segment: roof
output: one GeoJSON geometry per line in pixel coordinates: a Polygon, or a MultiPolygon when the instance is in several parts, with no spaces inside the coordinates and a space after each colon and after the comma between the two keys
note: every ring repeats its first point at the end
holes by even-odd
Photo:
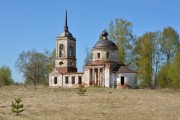
{"type": "Polygon", "coordinates": [[[98,41],[93,48],[99,48],[103,49],[101,48],[105,49],[103,48],[108,49],[117,49],[117,47],[114,42],[113,42],[109,40],[108,39],[107,35],[108,37],[108,33],[105,31],[103,31],[101,35],[102,36],[102,40],[98,41]]]}
{"type": "Polygon", "coordinates": [[[112,72],[127,73],[135,73],[137,72],[127,67],[126,65],[122,64],[118,64],[116,65],[112,65],[110,69],[111,69],[112,72]]]}
{"type": "Polygon", "coordinates": [[[107,40],[100,40],[102,41],[98,41],[93,48],[104,48],[113,49],[117,49],[117,45],[116,47],[115,43],[111,42],[113,41],[107,40]]]}
{"type": "Polygon", "coordinates": [[[73,38],[72,34],[68,31],[63,31],[60,35],[60,37],[69,37],[73,38]]]}

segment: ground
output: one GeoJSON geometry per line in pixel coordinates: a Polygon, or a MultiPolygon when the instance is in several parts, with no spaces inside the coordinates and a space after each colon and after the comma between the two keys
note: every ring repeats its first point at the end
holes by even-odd
{"type": "Polygon", "coordinates": [[[56,89],[46,87],[42,87],[37,89],[33,89],[33,87],[19,87],[16,86],[12,87],[0,87],[0,120],[61,120],[66,119],[70,120],[74,119],[83,120],[96,120],[94,119],[103,120],[164,120],[180,120],[180,92],[175,90],[167,89],[152,90],[148,89],[140,89],[134,90],[126,89],[120,90],[105,88],[87,88],[87,91],[84,96],[80,96],[76,93],[77,89],[58,88],[56,89]],[[11,112],[11,101],[16,97],[21,97],[24,104],[25,111],[21,115],[17,116],[11,112]]]}

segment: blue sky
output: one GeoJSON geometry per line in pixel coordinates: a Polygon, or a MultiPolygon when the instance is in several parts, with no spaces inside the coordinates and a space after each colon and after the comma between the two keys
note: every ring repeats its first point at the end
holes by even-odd
{"type": "Polygon", "coordinates": [[[77,40],[77,63],[78,71],[82,72],[85,56],[85,52],[86,44],[90,50],[98,40],[100,34],[103,30],[108,28],[110,21],[116,18],[123,18],[133,23],[133,34],[139,36],[146,32],[152,31],[161,30],[165,27],[170,26],[177,30],[178,33],[180,33],[180,0],[0,0],[0,66],[4,65],[8,65],[12,71],[12,76],[15,81],[19,82],[23,82],[22,74],[17,71],[15,67],[15,62],[22,51],[26,51],[30,50],[35,49],[39,52],[42,52],[46,49],[52,51],[55,47],[55,38],[63,31],[65,16],[65,10],[68,10],[68,22],[69,30],[77,40]]]}

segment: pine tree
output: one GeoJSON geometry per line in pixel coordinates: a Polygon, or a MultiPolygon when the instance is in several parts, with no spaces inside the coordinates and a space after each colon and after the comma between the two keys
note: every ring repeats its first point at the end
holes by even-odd
{"type": "Polygon", "coordinates": [[[17,117],[19,114],[20,113],[24,111],[24,108],[23,110],[24,105],[22,103],[21,105],[22,99],[19,98],[15,98],[15,102],[12,101],[11,107],[12,107],[11,111],[12,109],[12,112],[16,113],[17,117]]]}

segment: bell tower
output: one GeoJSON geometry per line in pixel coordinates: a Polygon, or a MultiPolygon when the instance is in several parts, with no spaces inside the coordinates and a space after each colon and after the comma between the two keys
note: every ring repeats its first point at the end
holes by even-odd
{"type": "Polygon", "coordinates": [[[74,38],[72,34],[69,32],[68,27],[67,12],[66,10],[65,18],[65,22],[64,31],[59,35],[61,36],[56,37],[56,54],[55,63],[55,67],[58,71],[60,73],[66,73],[77,72],[76,63],[76,38],[74,38]]]}

